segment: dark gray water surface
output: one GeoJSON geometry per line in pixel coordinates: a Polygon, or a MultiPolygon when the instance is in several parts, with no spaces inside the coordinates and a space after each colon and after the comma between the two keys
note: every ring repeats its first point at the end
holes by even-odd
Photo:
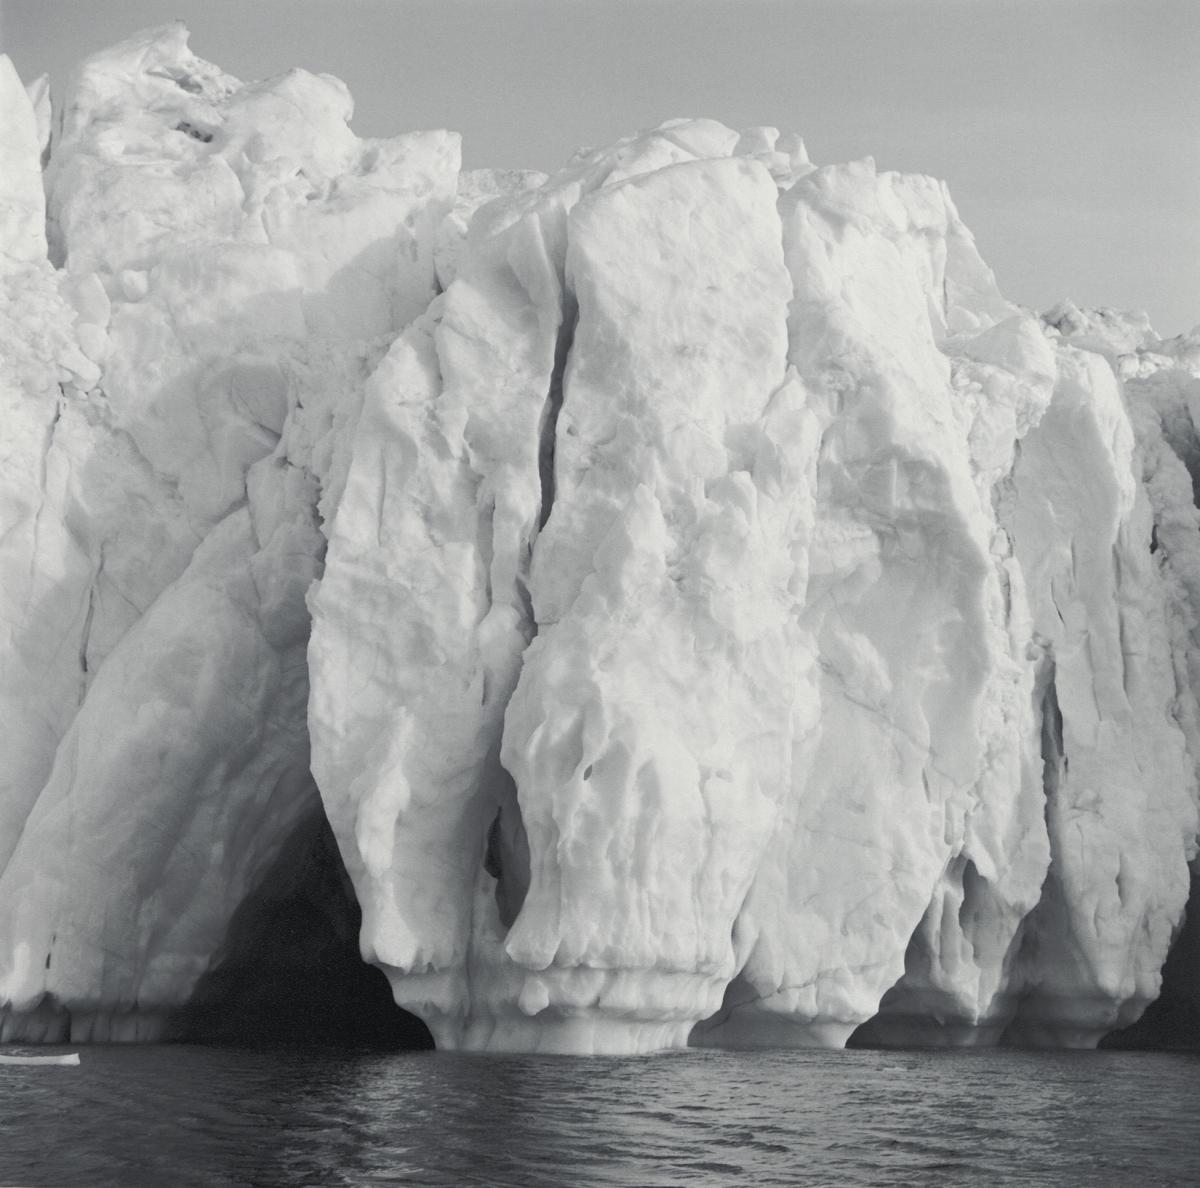
{"type": "Polygon", "coordinates": [[[272,1051],[174,1046],[83,1047],[81,1067],[0,1067],[0,1183],[7,1185],[354,1185],[373,1184],[563,1186],[618,1185],[996,1185],[1200,1185],[1200,1054],[973,1051],[941,1053],[880,1051],[741,1053],[697,1051],[631,1059],[475,1056],[428,1053],[367,1054],[291,1049],[272,1051]]]}

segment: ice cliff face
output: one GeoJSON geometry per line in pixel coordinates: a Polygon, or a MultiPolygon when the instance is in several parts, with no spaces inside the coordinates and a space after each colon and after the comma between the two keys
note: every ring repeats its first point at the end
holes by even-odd
{"type": "Polygon", "coordinates": [[[318,574],[324,543],[315,506],[323,485],[336,486],[335,422],[354,413],[364,379],[398,328],[422,310],[434,293],[433,233],[454,197],[458,139],[442,132],[360,143],[345,126],[351,103],[340,82],[298,71],[267,84],[245,86],[192,56],[178,26],[126,43],[84,64],[61,114],[46,186],[54,272],[47,263],[35,124],[7,62],[5,185],[22,187],[10,202],[6,351],[31,361],[6,384],[6,456],[0,560],[4,655],[0,683],[7,734],[0,770],[0,1001],[9,1003],[6,1034],[74,1037],[153,1034],[161,1011],[184,1002],[219,950],[232,914],[296,826],[320,804],[308,773],[305,591],[318,574]]]}
{"type": "Polygon", "coordinates": [[[1200,548],[1192,476],[1200,482],[1200,344],[1159,340],[1138,320],[1062,306],[1039,319],[1004,300],[941,183],[855,164],[814,168],[797,139],[684,120],[577,157],[556,175],[460,171],[452,133],[358,141],[342,84],[302,72],[246,86],[190,55],[182,28],[169,26],[85,63],[58,120],[43,184],[38,110],[5,62],[0,206],[5,464],[0,475],[0,695],[9,732],[0,754],[0,991],[4,1037],[154,1035],[222,954],[231,918],[319,804],[328,816],[363,913],[361,948],[444,1047],[624,1052],[693,1044],[842,1044],[857,1027],[879,1042],[1092,1044],[1150,1003],[1184,909],[1197,834],[1200,548]]]}

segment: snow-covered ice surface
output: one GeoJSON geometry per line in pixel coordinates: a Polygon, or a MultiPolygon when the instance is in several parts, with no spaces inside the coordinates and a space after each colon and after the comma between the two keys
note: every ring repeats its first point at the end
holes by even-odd
{"type": "Polygon", "coordinates": [[[1200,656],[1200,335],[1162,342],[1141,316],[1060,306],[1039,318],[1003,299],[942,183],[855,163],[815,168],[797,137],[684,119],[577,156],[557,174],[459,169],[457,136],[442,131],[359,141],[342,84],[304,71],[245,85],[191,55],[182,26],[165,26],[86,62],[57,115],[42,187],[48,118],[44,84],[25,88],[0,58],[0,391],[5,423],[0,485],[0,1036],[38,1039],[152,1036],[220,957],[230,921],[298,825],[323,804],[363,911],[361,949],[445,1047],[624,1053],[686,1044],[839,1045],[858,1027],[877,1042],[1092,1044],[1155,998],[1196,853],[1200,656]]]}

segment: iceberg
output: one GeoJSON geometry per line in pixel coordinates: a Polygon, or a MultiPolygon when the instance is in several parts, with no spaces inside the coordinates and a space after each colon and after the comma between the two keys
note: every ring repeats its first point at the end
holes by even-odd
{"type": "Polygon", "coordinates": [[[556,173],[460,169],[458,136],[439,130],[361,141],[341,82],[303,71],[247,85],[192,55],[180,24],[149,31],[86,61],[57,113],[0,58],[0,394],[7,426],[0,484],[0,698],[10,731],[0,752],[0,1040],[55,1042],[163,1037],[230,951],[233,919],[324,816],[361,912],[360,951],[443,1048],[622,1054],[696,1045],[995,1044],[1090,1046],[1143,1015],[1182,925],[1200,832],[1200,333],[1162,341],[1144,316],[1060,305],[1040,316],[1004,298],[942,182],[861,162],[815,166],[798,136],[686,118],[577,155],[556,173]]]}
{"type": "MultiPolygon", "coordinates": [[[[352,415],[364,381],[398,326],[422,310],[434,293],[433,233],[452,200],[458,168],[458,138],[439,132],[364,143],[347,129],[351,101],[338,81],[297,71],[268,84],[245,86],[191,55],[179,25],[149,32],[87,61],[74,82],[56,128],[43,209],[36,121],[12,82],[13,143],[36,180],[18,196],[38,215],[14,228],[11,255],[37,274],[9,277],[12,309],[49,342],[7,334],[44,371],[19,373],[4,395],[13,405],[0,562],[5,603],[4,715],[13,739],[0,768],[0,995],[5,1040],[136,1038],[161,1034],[165,1013],[185,1002],[219,950],[234,912],[293,832],[320,807],[308,768],[305,596],[325,549],[316,508],[323,477],[335,482],[334,420],[352,415]],[[36,222],[40,260],[28,248],[36,222]]],[[[5,166],[6,185],[26,176],[5,166]]]]}

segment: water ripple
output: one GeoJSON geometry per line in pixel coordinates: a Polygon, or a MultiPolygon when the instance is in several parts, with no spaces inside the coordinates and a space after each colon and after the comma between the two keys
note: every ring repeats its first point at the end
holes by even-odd
{"type": "Polygon", "coordinates": [[[305,1051],[112,1046],[84,1049],[80,1068],[0,1067],[0,1183],[39,1188],[79,1185],[412,1185],[501,1188],[591,1188],[816,1185],[1180,1185],[1200,1183],[1200,1133],[1194,1111],[1200,1096],[1200,1056],[1144,1053],[895,1052],[689,1053],[626,1060],[305,1051]]]}

